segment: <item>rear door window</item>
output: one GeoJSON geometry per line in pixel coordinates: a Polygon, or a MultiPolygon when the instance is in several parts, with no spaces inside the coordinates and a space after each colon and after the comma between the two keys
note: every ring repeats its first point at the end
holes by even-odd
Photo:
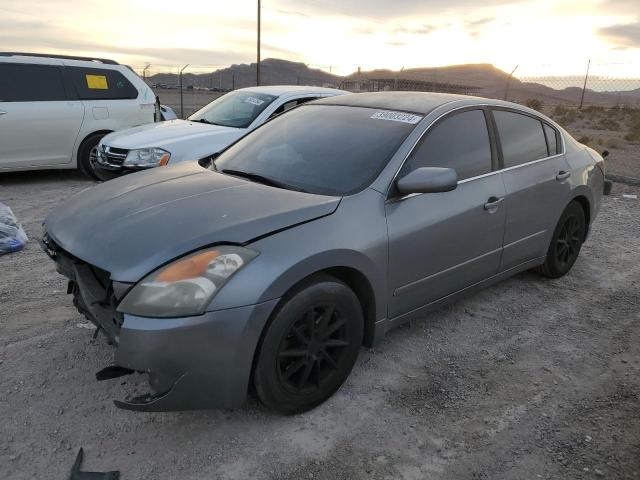
{"type": "Polygon", "coordinates": [[[64,68],[69,74],[80,99],[85,100],[104,100],[135,99],[138,95],[138,91],[123,74],[115,70],[107,69],[76,67],[67,67],[64,68]]]}
{"type": "Polygon", "coordinates": [[[501,144],[504,161],[504,168],[516,166],[547,157],[549,155],[542,122],[534,117],[510,111],[494,110],[493,112],[501,144]]]}
{"type": "Polygon", "coordinates": [[[491,172],[492,168],[492,158],[489,134],[484,112],[480,110],[470,110],[447,117],[432,128],[420,145],[416,148],[407,161],[400,176],[404,176],[419,167],[443,167],[456,169],[459,181],[491,172]]]}
{"type": "Polygon", "coordinates": [[[7,102],[63,101],[67,99],[60,67],[48,65],[14,64],[8,63],[0,63],[0,102],[7,102]]]}

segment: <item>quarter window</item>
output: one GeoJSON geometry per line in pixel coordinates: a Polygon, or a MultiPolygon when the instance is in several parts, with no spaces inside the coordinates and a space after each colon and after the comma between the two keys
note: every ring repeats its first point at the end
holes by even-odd
{"type": "Polygon", "coordinates": [[[559,152],[558,140],[558,136],[556,130],[547,124],[543,124],[545,132],[548,145],[549,156],[557,155],[559,152]]]}
{"type": "Polygon", "coordinates": [[[544,158],[549,156],[543,128],[542,122],[532,117],[525,115],[509,111],[495,110],[494,115],[501,144],[505,168],[511,167],[544,158]]]}
{"type": "Polygon", "coordinates": [[[78,67],[64,67],[70,75],[73,83],[80,99],[85,100],[102,100],[135,99],[138,95],[138,91],[124,75],[116,70],[106,69],[97,69],[78,67]]]}
{"type": "Polygon", "coordinates": [[[271,115],[269,118],[272,118],[293,108],[297,106],[308,102],[316,99],[319,97],[307,97],[293,100],[286,102],[278,107],[271,115]]]}
{"type": "Polygon", "coordinates": [[[67,99],[60,67],[44,65],[14,64],[2,63],[0,67],[0,102],[24,102],[47,101],[62,101],[67,99]]]}
{"type": "Polygon", "coordinates": [[[417,168],[424,167],[443,167],[455,169],[460,180],[488,173],[492,170],[490,141],[485,116],[483,110],[471,110],[449,116],[434,126],[423,141],[408,159],[401,174],[403,176],[417,168]]]}

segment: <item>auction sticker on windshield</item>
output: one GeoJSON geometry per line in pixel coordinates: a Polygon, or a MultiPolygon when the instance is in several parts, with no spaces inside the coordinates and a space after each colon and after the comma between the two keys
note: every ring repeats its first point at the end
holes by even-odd
{"type": "Polygon", "coordinates": [[[412,124],[417,124],[423,117],[421,116],[403,112],[389,111],[377,111],[369,118],[383,120],[400,122],[412,124]]]}
{"type": "Polygon", "coordinates": [[[253,97],[249,97],[247,98],[246,98],[245,102],[250,103],[254,105],[259,106],[263,104],[265,100],[261,100],[253,97]]]}

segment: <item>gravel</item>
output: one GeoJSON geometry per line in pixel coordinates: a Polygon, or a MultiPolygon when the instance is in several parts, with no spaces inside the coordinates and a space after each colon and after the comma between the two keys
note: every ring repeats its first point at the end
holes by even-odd
{"type": "Polygon", "coordinates": [[[136,413],[116,409],[111,401],[142,386],[143,377],[128,377],[97,383],[93,373],[110,363],[113,351],[100,336],[95,342],[85,320],[74,310],[64,281],[37,245],[42,219],[59,201],[93,184],[69,172],[0,175],[0,201],[9,204],[32,239],[24,251],[0,257],[0,479],[66,478],[80,446],[85,450],[84,470],[121,470],[123,479],[431,479],[640,479],[640,201],[621,197],[623,193],[638,194],[640,189],[618,184],[605,202],[574,270],[563,279],[549,280],[526,272],[392,332],[377,350],[363,350],[349,381],[332,399],[309,413],[291,417],[274,416],[251,398],[241,410],[164,413],[136,413]]]}

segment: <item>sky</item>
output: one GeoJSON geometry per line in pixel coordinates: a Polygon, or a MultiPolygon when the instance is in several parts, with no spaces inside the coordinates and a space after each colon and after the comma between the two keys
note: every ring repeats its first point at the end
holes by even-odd
{"type": "MultiPolygon", "coordinates": [[[[518,64],[518,75],[564,75],[582,72],[589,58],[593,61],[594,74],[638,77],[640,73],[640,0],[262,0],[262,58],[280,58],[307,63],[311,66],[344,75],[358,69],[428,67],[468,63],[490,63],[509,72],[518,64]]],[[[150,62],[154,71],[176,69],[179,64],[192,64],[194,69],[253,62],[256,55],[256,0],[0,0],[0,50],[102,56],[138,67],[150,62]]]]}

